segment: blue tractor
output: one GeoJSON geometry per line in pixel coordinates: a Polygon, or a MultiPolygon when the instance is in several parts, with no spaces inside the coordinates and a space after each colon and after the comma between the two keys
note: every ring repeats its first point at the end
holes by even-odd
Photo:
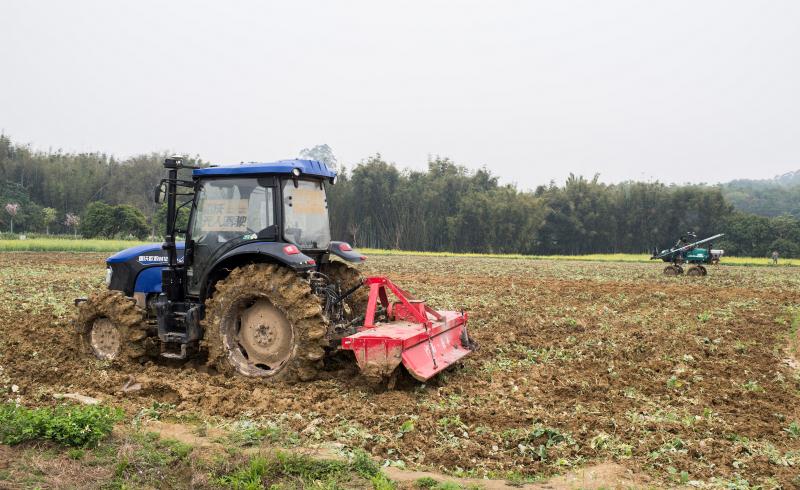
{"type": "Polygon", "coordinates": [[[164,160],[168,175],[155,190],[155,203],[167,202],[167,225],[164,243],[138,246],[121,251],[107,259],[106,279],[108,290],[78,301],[77,327],[85,350],[101,360],[140,361],[151,355],[182,360],[203,351],[216,369],[259,378],[306,379],[313,378],[327,349],[340,338],[353,332],[365,301],[360,273],[346,263],[359,264],[367,258],[343,242],[331,241],[325,185],[335,183],[336,172],[318,161],[296,160],[200,168],[185,166],[183,159],[176,157],[164,160]],[[188,206],[190,218],[187,230],[175,229],[179,207],[188,206]],[[191,179],[178,178],[180,169],[191,169],[191,179]],[[177,235],[185,235],[185,241],[176,241],[177,235]]]}
{"type": "Polygon", "coordinates": [[[350,350],[365,376],[387,380],[403,366],[417,379],[426,380],[467,354],[475,347],[467,335],[465,312],[435,311],[383,277],[363,278],[351,264],[363,263],[367,258],[344,242],[331,240],[325,185],[334,185],[337,173],[319,161],[295,160],[199,168],[186,165],[180,157],[165,159],[167,176],[155,190],[155,203],[167,203],[167,222],[164,243],[132,247],[107,258],[106,290],[76,301],[78,308],[76,327],[85,353],[117,363],[135,363],[156,357],[181,360],[205,355],[207,365],[219,372],[266,380],[296,381],[314,379],[327,356],[350,350]],[[189,208],[188,229],[175,228],[180,207],[189,208]],[[191,171],[191,178],[180,178],[180,170],[191,171]],[[399,300],[390,304],[390,294],[399,300]]]}

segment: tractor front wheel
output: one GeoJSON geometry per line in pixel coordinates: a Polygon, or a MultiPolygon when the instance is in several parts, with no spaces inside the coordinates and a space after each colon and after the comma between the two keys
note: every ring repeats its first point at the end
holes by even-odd
{"type": "Polygon", "coordinates": [[[678,266],[671,265],[664,267],[663,273],[664,275],[669,276],[676,276],[679,274],[679,270],[678,266]]]}
{"type": "Polygon", "coordinates": [[[327,323],[323,316],[320,300],[312,292],[309,285],[292,270],[273,264],[254,264],[236,269],[225,279],[216,284],[214,295],[206,301],[206,312],[203,324],[205,331],[204,344],[208,350],[208,364],[223,373],[241,375],[262,380],[303,381],[315,378],[321,366],[326,343],[327,323]]]}
{"type": "Polygon", "coordinates": [[[92,295],[78,307],[78,315],[75,322],[82,350],[98,359],[121,362],[137,362],[148,354],[148,334],[144,311],[136,306],[134,299],[124,296],[123,292],[107,290],[92,295]]]}

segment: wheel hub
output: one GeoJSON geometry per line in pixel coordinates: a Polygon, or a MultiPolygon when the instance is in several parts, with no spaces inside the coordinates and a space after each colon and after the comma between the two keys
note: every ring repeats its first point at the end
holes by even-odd
{"type": "Polygon", "coordinates": [[[281,368],[291,356],[293,347],[293,334],[291,326],[285,315],[267,300],[261,298],[250,305],[239,310],[238,329],[233,343],[236,347],[231,357],[238,370],[244,374],[251,376],[268,376],[273,374],[281,368]]]}
{"type": "Polygon", "coordinates": [[[271,325],[267,325],[261,324],[256,327],[253,336],[255,341],[260,347],[264,347],[270,344],[275,340],[276,336],[275,328],[271,325]]]}
{"type": "Polygon", "coordinates": [[[119,331],[108,318],[99,318],[94,321],[90,334],[90,345],[96,357],[105,360],[114,360],[118,355],[121,348],[121,336],[119,331]]]}

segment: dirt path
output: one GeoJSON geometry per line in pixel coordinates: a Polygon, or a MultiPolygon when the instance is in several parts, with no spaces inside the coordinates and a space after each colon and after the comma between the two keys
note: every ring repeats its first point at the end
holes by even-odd
{"type": "MultiPolygon", "coordinates": [[[[389,466],[383,468],[384,473],[402,488],[412,488],[420,479],[431,479],[441,483],[454,483],[464,487],[479,487],[489,490],[518,489],[536,489],[565,490],[579,488],[587,490],[606,488],[631,488],[645,486],[650,479],[643,475],[634,476],[631,470],[614,463],[602,463],[571,471],[559,476],[535,483],[512,483],[505,479],[473,478],[459,478],[441,473],[426,471],[417,471],[389,466]]],[[[192,446],[195,454],[208,459],[215,454],[225,453],[227,447],[219,441],[225,437],[225,431],[219,429],[207,431],[202,436],[197,434],[197,428],[189,425],[156,421],[149,421],[143,426],[144,430],[155,432],[165,439],[173,439],[192,446]]],[[[255,447],[245,450],[246,454],[255,454],[273,451],[282,451],[322,459],[344,460],[342,454],[324,445],[316,447],[255,447]]]]}

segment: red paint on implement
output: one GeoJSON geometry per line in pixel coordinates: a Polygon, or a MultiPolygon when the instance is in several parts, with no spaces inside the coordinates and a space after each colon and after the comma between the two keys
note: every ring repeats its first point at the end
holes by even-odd
{"type": "Polygon", "coordinates": [[[458,361],[470,352],[469,347],[461,340],[466,338],[467,315],[457,311],[435,311],[420,300],[416,300],[385,277],[368,277],[363,283],[370,288],[364,323],[359,332],[342,339],[342,349],[353,350],[360,368],[365,374],[384,377],[390,375],[401,362],[416,379],[424,381],[458,361]],[[388,322],[375,324],[375,316],[379,300],[387,314],[388,322]],[[399,301],[389,302],[388,289],[399,301]]]}

